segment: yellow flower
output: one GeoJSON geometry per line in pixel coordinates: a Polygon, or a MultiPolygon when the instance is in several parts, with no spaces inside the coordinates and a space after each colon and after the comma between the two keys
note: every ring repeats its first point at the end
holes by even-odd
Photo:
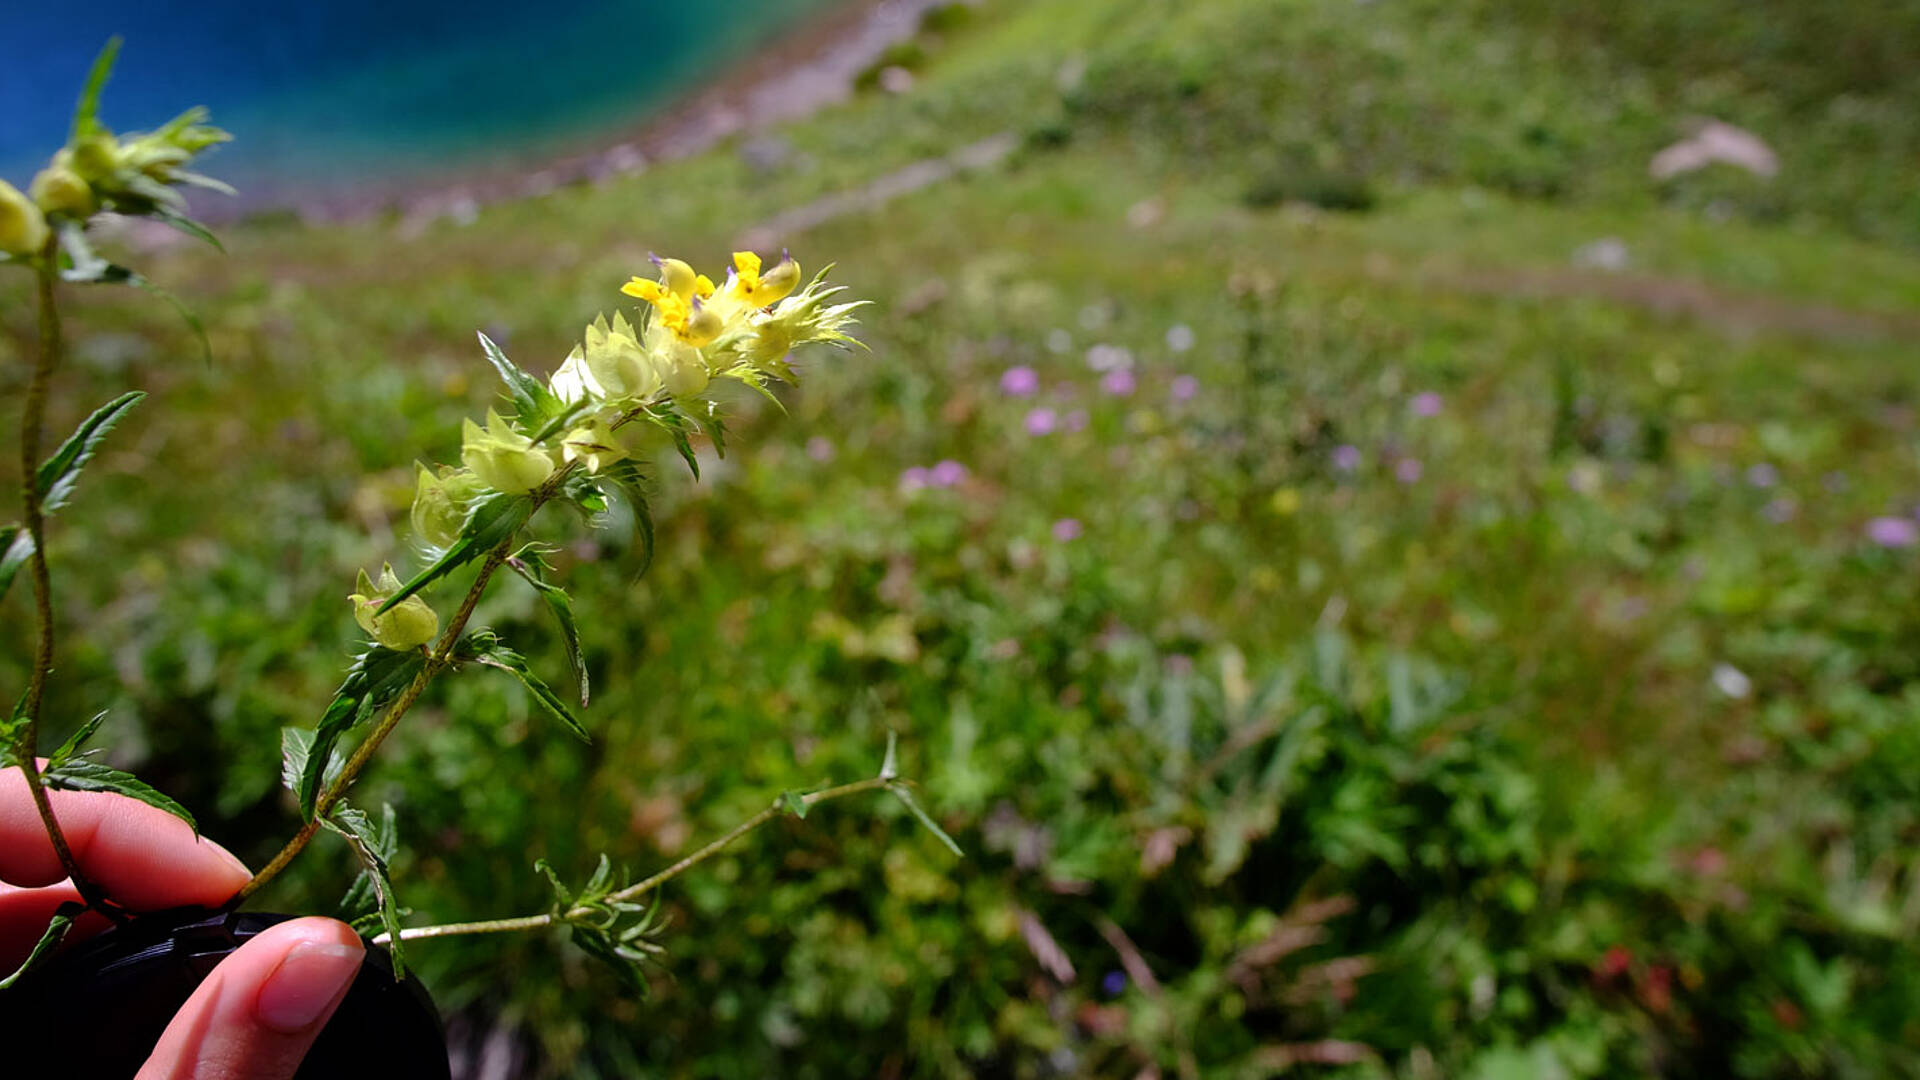
{"type": "Polygon", "coordinates": [[[402,587],[390,564],[385,566],[376,586],[363,568],[359,573],[356,592],[348,597],[353,604],[356,622],[380,645],[392,650],[401,651],[417,648],[434,639],[439,629],[437,614],[418,594],[406,598],[384,614],[375,615],[377,608],[402,587]]]}
{"type": "Polygon", "coordinates": [[[734,267],[729,276],[727,291],[751,308],[764,309],[786,297],[799,285],[801,274],[799,265],[784,251],[781,260],[771,269],[762,274],[762,260],[754,252],[735,252],[733,256],[734,267]]]}
{"type": "Polygon", "coordinates": [[[662,276],[657,282],[635,276],[622,288],[622,292],[646,301],[653,306],[657,323],[669,329],[677,340],[697,348],[710,344],[724,328],[723,320],[706,302],[715,292],[712,281],[681,260],[654,258],[662,276]]]}
{"type": "Polygon", "coordinates": [[[493,489],[510,494],[527,494],[540,487],[552,474],[554,462],[546,452],[533,444],[530,438],[516,431],[491,408],[487,415],[487,427],[483,430],[469,418],[463,422],[462,461],[482,483],[493,489]]]}
{"type": "Polygon", "coordinates": [[[5,181],[0,180],[0,252],[21,256],[37,254],[46,244],[50,234],[43,212],[35,203],[5,181]]]}

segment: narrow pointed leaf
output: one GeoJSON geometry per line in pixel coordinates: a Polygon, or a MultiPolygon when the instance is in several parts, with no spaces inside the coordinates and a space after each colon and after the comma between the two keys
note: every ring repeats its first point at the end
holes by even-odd
{"type": "Polygon", "coordinates": [[[0,980],[0,990],[7,989],[54,952],[64,940],[78,915],[86,910],[85,905],[69,901],[58,906],[46,929],[27,957],[15,971],[0,980]]]}
{"type": "Polygon", "coordinates": [[[916,819],[956,856],[964,857],[964,853],[956,841],[939,826],[905,786],[896,784],[888,787],[889,791],[894,794],[916,819]]]}
{"type": "MultiPolygon", "coordinates": [[[[312,821],[320,791],[329,782],[328,773],[334,771],[333,750],[340,737],[406,688],[424,667],[425,657],[418,651],[397,651],[375,645],[357,658],[308,741],[296,791],[303,817],[312,821]]],[[[289,748],[283,739],[283,753],[289,748]]]]}
{"type": "Polygon", "coordinates": [[[531,424],[552,414],[559,404],[558,399],[538,380],[515,365],[485,333],[479,333],[478,337],[486,357],[504,382],[519,418],[524,422],[531,424]]]}
{"type": "Polygon", "coordinates": [[[197,832],[197,823],[192,815],[175,800],[133,776],[86,757],[78,757],[48,768],[42,775],[50,789],[76,791],[106,791],[132,798],[165,811],[184,821],[197,832]]]}
{"type": "Polygon", "coordinates": [[[121,395],[95,411],[82,422],[75,431],[36,471],[36,481],[44,511],[53,512],[63,507],[69,500],[80,473],[92,459],[106,436],[124,415],[146,396],[143,392],[133,391],[121,395]]]}
{"type": "Polygon", "coordinates": [[[579,636],[570,598],[563,588],[541,580],[533,569],[516,560],[509,565],[536,590],[552,612],[560,626],[566,655],[578,680],[581,707],[587,707],[590,697],[589,676],[582,656],[579,636]]]}
{"type": "Polygon", "coordinates": [[[376,896],[382,920],[389,937],[389,948],[396,978],[405,979],[405,966],[402,950],[399,904],[389,875],[388,858],[381,853],[381,836],[363,812],[343,804],[334,809],[322,822],[323,826],[343,837],[359,859],[376,896]]]}
{"type": "Polygon", "coordinates": [[[97,714],[79,728],[48,757],[48,764],[50,768],[58,767],[73,758],[78,751],[97,731],[108,712],[104,710],[97,714]]]}
{"type": "MultiPolygon", "coordinates": [[[[199,240],[224,253],[224,247],[218,238],[204,226],[188,217],[163,208],[158,208],[149,215],[186,235],[199,240]]],[[[236,194],[232,188],[222,183],[190,173],[182,173],[179,178],[185,182],[190,176],[204,182],[197,186],[209,187],[229,195],[236,194]]]]}
{"type": "Polygon", "coordinates": [[[376,614],[383,614],[430,584],[489,551],[516,533],[531,516],[533,504],[530,498],[494,492],[476,499],[470,508],[458,539],[436,561],[410,579],[376,610],[376,614]]]}
{"type": "Polygon", "coordinates": [[[522,683],[542,708],[565,725],[573,734],[584,742],[591,742],[590,736],[582,723],[562,699],[531,671],[524,656],[505,646],[497,644],[473,657],[474,661],[511,673],[522,683]]]}
{"type": "Polygon", "coordinates": [[[70,141],[75,142],[98,129],[98,108],[101,95],[115,64],[122,40],[118,35],[108,40],[92,64],[74,113],[70,141]]]}
{"type": "Polygon", "coordinates": [[[0,598],[4,598],[17,572],[30,558],[34,549],[32,537],[23,526],[10,525],[0,529],[0,598]]]}

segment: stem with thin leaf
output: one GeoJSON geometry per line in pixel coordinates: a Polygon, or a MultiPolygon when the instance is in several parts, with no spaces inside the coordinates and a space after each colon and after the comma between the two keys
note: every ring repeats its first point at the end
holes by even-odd
{"type": "MultiPolygon", "coordinates": [[[[437,674],[451,664],[452,651],[492,577],[511,551],[516,538],[508,537],[488,553],[470,590],[419,673],[386,711],[378,723],[347,760],[337,778],[320,792],[315,803],[313,816],[270,861],[245,884],[229,903],[243,902],[280,873],[304,849],[321,828],[320,824],[368,765],[382,743],[417,702],[437,674]]],[[[536,499],[535,509],[548,493],[544,491],[536,499]]]]}
{"type": "MultiPolygon", "coordinates": [[[[652,892],[679,875],[711,858],[740,838],[788,810],[788,804],[783,798],[741,822],[724,834],[652,876],[604,898],[605,903],[629,902],[652,892]]],[[[496,920],[446,924],[404,929],[399,935],[402,941],[461,935],[526,931],[539,929],[595,914],[590,908],[578,907],[559,915],[553,913],[496,920]]],[[[810,793],[799,798],[806,807],[861,793],[888,788],[901,782],[890,776],[881,776],[810,793]]],[[[373,939],[376,945],[390,943],[390,935],[383,934],[373,939]]]]}
{"type": "Polygon", "coordinates": [[[22,708],[24,720],[15,752],[34,805],[61,866],[87,906],[120,923],[125,914],[81,871],[52,809],[37,759],[39,722],[46,684],[53,666],[54,630],[50,574],[46,562],[45,522],[38,476],[41,440],[51,379],[65,349],[56,303],[58,238],[49,238],[36,271],[39,333],[39,352],[31,377],[23,415],[20,460],[24,525],[32,544],[29,566],[35,602],[37,633],[34,661],[22,708]]]}

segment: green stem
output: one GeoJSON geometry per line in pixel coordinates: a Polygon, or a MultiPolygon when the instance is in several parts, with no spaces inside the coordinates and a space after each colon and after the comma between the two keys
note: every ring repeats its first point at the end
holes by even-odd
{"type": "MultiPolygon", "coordinates": [[[[321,823],[370,762],[380,746],[419,699],[435,677],[452,663],[452,652],[490,580],[514,548],[517,537],[509,536],[488,553],[471,588],[415,679],[388,708],[378,723],[350,756],[335,781],[320,792],[315,803],[313,817],[229,901],[234,906],[248,899],[289,865],[320,831],[321,823]]],[[[572,468],[561,468],[532,496],[534,513],[557,491],[572,468]]]]}
{"type": "MultiPolygon", "coordinates": [[[[786,811],[784,800],[775,800],[772,804],[738,824],[724,834],[645,880],[605,897],[604,902],[611,903],[631,901],[654,891],[677,876],[706,861],[745,835],[786,811]]],[[[576,907],[561,915],[545,914],[496,920],[445,924],[403,929],[399,936],[402,941],[461,935],[528,931],[595,915],[592,908],[576,907]]],[[[898,781],[883,776],[826,789],[803,796],[801,800],[806,807],[860,793],[887,788],[898,781]]],[[[375,945],[390,944],[391,935],[383,934],[373,939],[375,945]]]]}
{"type": "Polygon", "coordinates": [[[50,576],[46,561],[45,520],[38,480],[42,434],[52,375],[65,351],[56,303],[57,239],[50,238],[36,270],[40,351],[30,380],[23,416],[20,454],[24,523],[32,544],[29,565],[35,602],[37,632],[35,657],[23,706],[25,720],[15,752],[36,809],[60,864],[86,905],[121,923],[126,917],[80,869],[51,806],[37,758],[39,723],[46,684],[53,666],[54,626],[50,576]]]}
{"type": "Polygon", "coordinates": [[[378,749],[423,694],[435,676],[451,663],[451,652],[491,578],[511,549],[514,539],[510,537],[490,551],[472,587],[420,672],[388,709],[368,736],[362,741],[344,765],[338,777],[317,795],[313,816],[274,857],[243,886],[230,902],[236,904],[249,898],[290,864],[317,834],[324,819],[367,766],[378,749]]]}

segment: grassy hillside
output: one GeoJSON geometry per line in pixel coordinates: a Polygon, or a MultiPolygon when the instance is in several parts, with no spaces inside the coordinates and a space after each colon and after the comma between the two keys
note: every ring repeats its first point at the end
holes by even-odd
{"type": "MultiPolygon", "coordinates": [[[[401,891],[421,921],[540,910],[539,857],[582,877],[601,849],[647,870],[791,789],[870,774],[892,730],[929,806],[969,853],[956,861],[891,805],[840,804],[765,831],[669,893],[668,960],[643,1003],[557,940],[425,942],[415,958],[459,1024],[504,1026],[537,1075],[1271,1075],[1293,1068],[1368,1076],[1905,1075],[1920,1071],[1916,765],[1920,760],[1920,547],[1899,545],[1920,500],[1920,271],[1912,5],[1681,4],[1604,16],[1583,5],[1267,0],[1028,0],[945,18],[895,57],[917,72],[910,93],[865,95],[744,154],[738,147],[424,226],[391,218],[323,229],[267,220],[227,231],[228,251],[144,257],[208,323],[211,366],[162,307],[85,295],[56,429],[126,385],[151,391],[59,526],[55,564],[67,644],[53,701],[74,719],[111,706],[129,761],[257,863],[294,820],[276,785],[277,729],[314,720],[355,637],[345,596],[354,571],[402,549],[413,461],[455,458],[458,423],[496,395],[471,335],[481,328],[529,368],[549,370],[652,250],[714,264],[761,223],[1007,132],[1007,157],[773,238],[872,299],[863,354],[816,365],[779,412],[742,397],[734,452],[693,480],[664,447],[656,470],[658,557],[644,578],[629,533],[555,522],[596,682],[592,748],[559,736],[505,686],[475,677],[440,690],[368,783],[402,810],[401,891]],[[1645,163],[1700,114],[1751,127],[1781,156],[1771,181],[1724,166],[1656,184],[1645,163]],[[910,470],[964,465],[952,487],[910,470]]],[[[505,588],[479,615],[555,672],[564,664],[533,596],[505,588]]],[[[273,902],[325,911],[352,874],[345,851],[321,848],[273,902]]],[[[25,292],[5,283],[0,364],[11,389],[32,331],[25,292]]],[[[0,672],[23,662],[23,596],[2,608],[0,672]]]]}

